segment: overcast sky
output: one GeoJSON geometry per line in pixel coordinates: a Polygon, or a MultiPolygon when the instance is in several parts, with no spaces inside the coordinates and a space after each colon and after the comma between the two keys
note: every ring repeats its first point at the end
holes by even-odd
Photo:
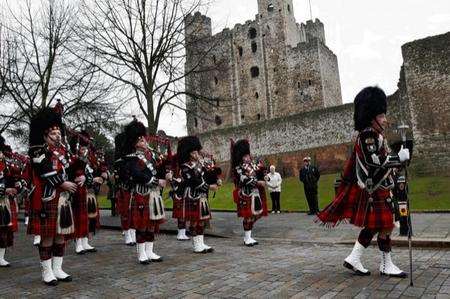
{"type": "MultiPolygon", "coordinates": [[[[351,102],[358,91],[365,86],[377,84],[389,94],[395,92],[399,76],[400,67],[402,63],[401,45],[407,42],[433,35],[441,34],[450,31],[450,0],[311,0],[313,18],[318,18],[324,23],[327,45],[338,57],[343,102],[351,102]]],[[[245,23],[246,20],[253,19],[257,13],[257,0],[214,0],[207,15],[212,18],[213,33],[219,32],[225,27],[231,28],[237,23],[245,23]]],[[[169,114],[165,121],[161,124],[161,128],[173,135],[185,135],[185,119],[182,113],[169,114]]],[[[310,19],[308,0],[293,0],[295,17],[299,23],[310,19]]]]}

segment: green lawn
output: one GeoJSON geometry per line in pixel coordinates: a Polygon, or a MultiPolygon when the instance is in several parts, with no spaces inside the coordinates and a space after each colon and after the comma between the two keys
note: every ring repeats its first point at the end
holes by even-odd
{"type": "MultiPolygon", "coordinates": [[[[418,177],[412,179],[410,183],[410,194],[412,210],[416,211],[435,210],[450,210],[450,177],[418,177]]],[[[302,183],[301,185],[296,177],[288,178],[283,181],[281,197],[281,208],[285,211],[307,211],[307,206],[302,183]]],[[[235,211],[235,205],[231,197],[233,187],[231,183],[225,183],[216,194],[214,198],[211,198],[210,203],[213,209],[235,211]]],[[[333,199],[334,191],[333,185],[336,174],[330,175],[322,175],[319,184],[319,203],[321,208],[328,204],[333,199]]],[[[101,207],[110,208],[110,203],[105,196],[100,196],[100,203],[101,207]]],[[[166,199],[166,207],[172,207],[172,200],[166,199]]],[[[167,192],[163,197],[168,198],[167,192]]],[[[270,207],[270,200],[268,197],[270,207]]]]}

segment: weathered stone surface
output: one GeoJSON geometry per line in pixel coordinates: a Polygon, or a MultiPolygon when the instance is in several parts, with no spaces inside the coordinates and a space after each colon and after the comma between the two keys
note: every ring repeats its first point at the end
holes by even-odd
{"type": "MultiPolygon", "coordinates": [[[[352,140],[353,116],[353,104],[342,104],[337,58],[325,44],[324,24],[317,20],[298,25],[294,18],[292,0],[258,0],[258,14],[255,19],[235,26],[212,36],[210,19],[200,14],[192,17],[195,21],[188,31],[188,40],[199,40],[200,43],[187,44],[188,57],[186,65],[191,67],[198,61],[196,53],[211,49],[206,58],[201,61],[202,69],[211,70],[186,76],[187,90],[207,97],[211,95],[220,99],[216,105],[188,99],[187,129],[189,134],[197,134],[204,144],[204,148],[214,154],[225,168],[229,159],[229,139],[249,138],[253,146],[253,154],[263,156],[283,169],[285,174],[295,174],[304,155],[312,156],[323,172],[338,171],[342,166],[352,140]],[[258,76],[252,77],[251,71],[252,67],[258,67],[258,76]]],[[[450,161],[450,32],[408,43],[402,46],[404,63],[401,69],[397,92],[389,96],[388,115],[391,125],[387,135],[389,141],[397,141],[399,137],[395,129],[401,122],[411,127],[409,135],[415,142],[412,166],[418,174],[448,174],[450,161]]]]}
{"type": "Polygon", "coordinates": [[[199,13],[187,18],[187,53],[186,70],[198,65],[199,69],[206,70],[187,75],[186,81],[189,94],[200,95],[220,99],[217,103],[206,103],[193,97],[188,97],[188,133],[193,134],[209,131],[213,129],[230,127],[293,114],[300,112],[342,104],[337,57],[325,44],[324,24],[317,20],[299,24],[295,21],[292,0],[258,0],[258,13],[255,20],[235,25],[232,30],[226,29],[215,35],[211,35],[211,20],[199,13]],[[200,60],[199,53],[205,54],[200,60]],[[273,9],[269,9],[269,5],[273,5],[273,9]]]}

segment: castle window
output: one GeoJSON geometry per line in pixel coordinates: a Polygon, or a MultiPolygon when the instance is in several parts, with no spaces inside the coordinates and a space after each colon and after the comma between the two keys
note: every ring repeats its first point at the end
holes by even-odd
{"type": "Polygon", "coordinates": [[[290,5],[288,3],[287,8],[288,12],[290,12],[290,5]]]}
{"type": "Polygon", "coordinates": [[[308,81],[309,86],[313,85],[312,84],[312,82],[313,81],[309,80],[308,81]]]}
{"type": "Polygon", "coordinates": [[[251,75],[254,78],[259,76],[259,68],[256,66],[255,66],[250,69],[251,75]]]}
{"type": "Polygon", "coordinates": [[[258,113],[257,116],[257,120],[261,120],[261,114],[258,113]]]}
{"type": "Polygon", "coordinates": [[[273,12],[274,8],[274,6],[271,2],[271,4],[269,4],[267,8],[268,12],[273,12]]]}
{"type": "Polygon", "coordinates": [[[243,53],[243,48],[239,46],[238,49],[239,56],[242,57],[243,53]]]}
{"type": "Polygon", "coordinates": [[[217,126],[220,126],[222,123],[222,118],[218,115],[216,115],[215,118],[215,122],[217,126]]]}
{"type": "Polygon", "coordinates": [[[301,88],[301,83],[299,82],[297,82],[297,88],[301,89],[299,88],[301,88]]]}
{"type": "Polygon", "coordinates": [[[257,51],[257,46],[256,42],[252,42],[251,46],[253,54],[254,53],[257,51]]]}
{"type": "Polygon", "coordinates": [[[215,65],[216,63],[216,56],[214,55],[212,56],[213,62],[215,65]]]}
{"type": "Polygon", "coordinates": [[[218,78],[216,77],[214,77],[215,84],[217,85],[218,83],[218,78]]]}
{"type": "Polygon", "coordinates": [[[242,113],[241,118],[242,121],[243,119],[244,121],[245,117],[242,113]]]}
{"type": "Polygon", "coordinates": [[[220,105],[220,101],[218,98],[216,101],[216,106],[219,107],[220,105]]]}
{"type": "Polygon", "coordinates": [[[258,99],[259,97],[259,93],[257,92],[255,92],[255,98],[258,99]]]}
{"type": "Polygon", "coordinates": [[[196,129],[198,126],[198,122],[197,118],[194,118],[194,125],[196,129]]]}
{"type": "Polygon", "coordinates": [[[249,29],[249,33],[248,34],[249,38],[252,39],[256,38],[257,34],[257,33],[256,29],[252,27],[252,28],[249,29]]]}

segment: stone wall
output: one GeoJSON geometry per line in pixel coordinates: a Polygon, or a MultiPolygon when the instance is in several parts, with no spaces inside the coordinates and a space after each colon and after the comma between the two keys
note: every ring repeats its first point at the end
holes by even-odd
{"type": "Polygon", "coordinates": [[[450,32],[443,34],[411,42],[402,46],[402,51],[404,62],[404,74],[406,86],[406,95],[410,104],[412,126],[416,149],[416,171],[422,173],[447,173],[450,169],[450,49],[450,32]]]}

